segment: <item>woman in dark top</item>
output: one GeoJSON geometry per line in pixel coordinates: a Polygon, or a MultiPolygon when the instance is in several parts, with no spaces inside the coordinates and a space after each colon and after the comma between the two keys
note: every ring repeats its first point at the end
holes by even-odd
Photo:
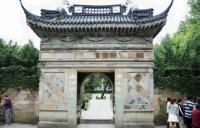
{"type": "Polygon", "coordinates": [[[3,105],[3,106],[5,110],[5,119],[6,125],[9,125],[11,122],[11,109],[12,105],[11,101],[7,95],[5,95],[3,99],[4,100],[3,105]]]}

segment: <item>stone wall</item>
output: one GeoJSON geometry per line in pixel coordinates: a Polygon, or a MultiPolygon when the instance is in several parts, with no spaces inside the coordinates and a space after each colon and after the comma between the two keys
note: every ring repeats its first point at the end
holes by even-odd
{"type": "Polygon", "coordinates": [[[155,103],[154,101],[155,105],[155,114],[157,114],[160,110],[160,105],[166,104],[165,103],[168,97],[175,98],[178,100],[179,98],[184,99],[184,96],[177,92],[173,92],[169,90],[165,89],[166,90],[156,89],[155,90],[155,103]]]}
{"type": "Polygon", "coordinates": [[[36,124],[37,123],[39,119],[37,118],[39,117],[38,114],[38,91],[18,91],[14,89],[10,89],[5,93],[11,98],[13,107],[12,111],[13,117],[13,122],[22,123],[36,124]]]}
{"type": "MultiPolygon", "coordinates": [[[[38,114],[39,116],[38,107],[38,91],[31,91],[33,92],[27,91],[18,91],[14,89],[9,89],[7,93],[5,94],[7,94],[11,97],[13,105],[13,122],[21,123],[25,123],[36,124],[38,121],[38,114]]],[[[155,114],[157,114],[159,112],[160,108],[159,108],[161,103],[162,104],[166,102],[167,97],[182,98],[184,97],[179,93],[177,92],[172,92],[168,90],[165,90],[155,89],[155,114]]]]}

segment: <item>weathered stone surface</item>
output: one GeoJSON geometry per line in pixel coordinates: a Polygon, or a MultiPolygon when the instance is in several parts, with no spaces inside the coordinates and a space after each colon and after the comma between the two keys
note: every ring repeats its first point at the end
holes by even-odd
{"type": "Polygon", "coordinates": [[[167,19],[167,15],[173,3],[173,0],[172,1],[166,10],[158,15],[153,16],[153,9],[139,10],[133,10],[128,5],[125,10],[122,5],[117,7],[120,9],[116,12],[116,5],[98,6],[79,5],[81,9],[77,11],[77,7],[67,5],[64,9],[67,13],[62,13],[56,10],[41,10],[41,16],[32,15],[23,5],[21,1],[21,5],[27,19],[27,23],[41,39],[41,53],[40,60],[43,77],[40,83],[39,96],[39,115],[40,117],[39,128],[63,127],[76,128],[77,126],[77,120],[80,114],[77,105],[79,100],[78,77],[78,72],[114,72],[114,93],[115,101],[114,105],[115,111],[115,128],[146,127],[151,128],[153,125],[153,121],[152,112],[147,113],[153,105],[153,68],[152,43],[153,39],[160,31],[166,23],[167,19]],[[46,117],[47,115],[51,116],[55,113],[56,117],[46,117]],[[65,123],[63,114],[67,114],[65,123]],[[149,115],[145,117],[142,117],[145,113],[149,115]],[[59,113],[63,109],[64,113],[59,113]],[[138,118],[138,122],[134,121],[138,118]],[[56,23],[53,19],[56,18],[56,23]],[[126,113],[127,109],[130,112],[126,113]],[[139,109],[139,112],[134,111],[139,109]],[[70,13],[69,7],[72,11],[70,13]],[[52,71],[52,69],[57,71],[52,71]]]}
{"type": "Polygon", "coordinates": [[[69,128],[66,126],[68,126],[67,122],[44,122],[40,121],[38,124],[38,128],[69,128]]]}
{"type": "MultiPolygon", "coordinates": [[[[115,105],[114,103],[115,111],[115,128],[130,127],[135,127],[142,123],[148,123],[148,125],[153,123],[153,113],[152,109],[153,99],[153,83],[152,70],[153,66],[152,47],[152,42],[139,37],[127,38],[127,41],[123,42],[124,37],[116,38],[112,34],[108,37],[103,38],[97,37],[88,37],[78,38],[75,40],[68,41],[57,38],[51,38],[44,43],[41,44],[41,56],[40,58],[43,76],[41,80],[40,87],[40,120],[39,125],[41,128],[49,126],[51,127],[51,123],[55,125],[60,122],[66,122],[68,127],[69,128],[76,128],[80,114],[78,111],[79,107],[77,105],[78,95],[78,72],[114,72],[114,79],[115,105]],[[59,110],[66,110],[62,115],[59,110]],[[54,117],[50,115],[52,115],[57,115],[54,117]],[[145,115],[145,118],[141,117],[145,115]]],[[[147,125],[141,125],[146,127],[147,125]]]]}
{"type": "Polygon", "coordinates": [[[94,50],[83,51],[75,50],[71,50],[71,52],[66,52],[60,53],[63,51],[57,51],[49,53],[47,52],[42,52],[41,55],[40,60],[43,61],[73,61],[78,60],[85,61],[89,60],[96,61],[102,61],[100,60],[107,61],[112,61],[110,60],[117,61],[115,60],[122,61],[131,61],[129,60],[135,61],[141,60],[139,61],[152,61],[153,59],[151,55],[152,52],[148,50],[140,50],[134,51],[126,50],[128,51],[116,50],[109,51],[107,50],[100,50],[102,51],[94,50]]]}
{"type": "Polygon", "coordinates": [[[13,122],[24,123],[34,124],[38,122],[39,118],[38,111],[38,92],[36,91],[18,91],[14,89],[10,89],[5,93],[11,98],[12,104],[12,116],[13,122]]]}
{"type": "Polygon", "coordinates": [[[68,112],[66,111],[50,110],[52,111],[48,110],[50,111],[44,111],[40,110],[39,115],[40,119],[39,117],[40,121],[45,122],[67,122],[68,121],[67,114],[68,116],[68,112]]]}
{"type": "Polygon", "coordinates": [[[150,74],[148,73],[142,72],[144,73],[128,73],[128,85],[127,96],[126,100],[125,109],[129,109],[133,108],[137,110],[144,110],[148,109],[150,104],[153,104],[151,103],[150,102],[150,91],[149,93],[150,74]]]}
{"type": "Polygon", "coordinates": [[[68,128],[75,128],[77,125],[77,117],[78,119],[77,115],[78,117],[77,110],[77,70],[75,69],[69,69],[68,72],[68,86],[69,84],[68,93],[68,128]]]}
{"type": "Polygon", "coordinates": [[[122,128],[123,126],[123,122],[124,106],[123,108],[124,99],[123,101],[124,97],[123,94],[124,90],[123,85],[125,84],[124,81],[125,83],[124,78],[125,76],[123,75],[125,75],[122,69],[116,69],[115,72],[115,128],[122,128]]]}
{"type": "Polygon", "coordinates": [[[153,123],[154,115],[153,110],[148,110],[144,111],[143,109],[143,111],[139,110],[126,110],[124,113],[124,117],[123,119],[124,123],[141,123],[139,124],[145,123],[143,124],[148,123],[153,123]]]}
{"type": "Polygon", "coordinates": [[[145,123],[147,124],[143,123],[126,123],[128,124],[124,124],[123,127],[124,128],[155,128],[155,125],[152,123],[145,123]]]}
{"type": "Polygon", "coordinates": [[[40,86],[42,86],[42,90],[39,90],[43,93],[42,94],[40,98],[40,110],[66,110],[67,108],[67,107],[64,101],[65,99],[64,95],[65,83],[65,73],[63,72],[44,72],[41,78],[40,86]]]}

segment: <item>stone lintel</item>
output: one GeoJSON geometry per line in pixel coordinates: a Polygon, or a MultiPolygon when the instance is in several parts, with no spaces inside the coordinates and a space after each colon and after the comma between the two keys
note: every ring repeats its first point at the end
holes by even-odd
{"type": "Polygon", "coordinates": [[[110,62],[123,62],[121,61],[128,62],[146,62],[153,61],[152,50],[56,50],[47,50],[49,51],[45,51],[41,52],[40,57],[40,62],[63,62],[103,62],[101,61],[110,62]]]}
{"type": "Polygon", "coordinates": [[[40,62],[120,62],[121,64],[122,60],[124,62],[153,62],[153,60],[145,59],[123,59],[125,60],[121,59],[117,59],[113,60],[115,59],[111,60],[113,59],[107,60],[103,59],[99,60],[93,60],[95,59],[91,60],[93,59],[89,60],[90,59],[86,60],[82,59],[73,60],[61,59],[63,60],[48,59],[40,59],[40,62]]]}
{"type": "Polygon", "coordinates": [[[40,63],[41,67],[44,68],[78,68],[76,67],[83,68],[152,68],[154,67],[153,62],[47,62],[43,63],[40,63]]]}

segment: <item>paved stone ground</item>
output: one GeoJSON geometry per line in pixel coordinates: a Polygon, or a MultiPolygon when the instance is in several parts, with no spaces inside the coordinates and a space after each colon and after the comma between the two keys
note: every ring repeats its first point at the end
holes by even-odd
{"type": "MultiPolygon", "coordinates": [[[[105,124],[91,124],[89,125],[85,124],[81,124],[83,125],[79,125],[78,128],[114,128],[113,125],[105,124]]],[[[12,124],[8,126],[3,126],[5,125],[0,126],[0,128],[37,128],[37,126],[36,125],[26,124],[20,124],[12,123],[12,124]]],[[[156,126],[156,128],[166,128],[166,126],[156,126]]]]}
{"type": "Polygon", "coordinates": [[[0,128],[37,128],[37,126],[36,125],[26,124],[19,124],[13,123],[10,125],[6,126],[4,125],[0,126],[0,128]]]}
{"type": "Polygon", "coordinates": [[[100,120],[112,120],[113,118],[113,111],[112,100],[110,98],[110,94],[105,94],[106,98],[107,99],[96,99],[96,96],[100,97],[102,95],[100,94],[92,94],[92,98],[89,102],[88,104],[88,108],[87,111],[82,111],[81,118],[82,119],[87,119],[87,120],[89,119],[93,120],[91,119],[100,120]]]}

